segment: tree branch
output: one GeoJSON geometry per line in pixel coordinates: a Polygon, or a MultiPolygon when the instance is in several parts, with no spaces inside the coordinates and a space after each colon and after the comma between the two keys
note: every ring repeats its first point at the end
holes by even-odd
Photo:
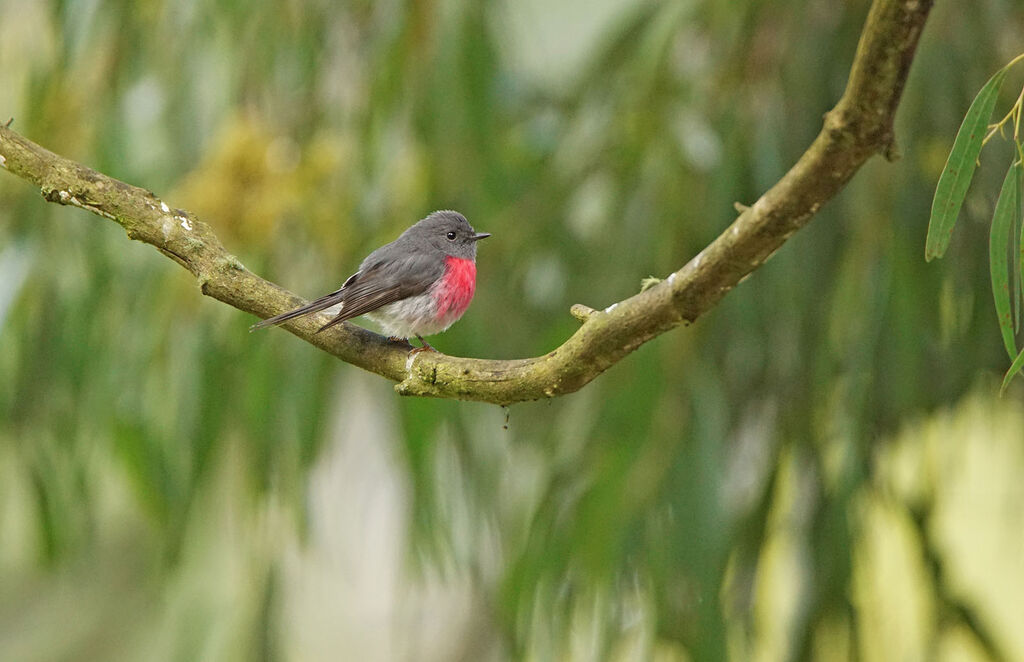
{"type": "MultiPolygon", "coordinates": [[[[558,396],[576,391],[645,342],[681,324],[694,321],[773,254],[795,232],[804,226],[823,204],[833,197],[869,157],[879,151],[890,157],[893,150],[893,120],[921,32],[933,0],[875,0],[864,27],[846,90],[836,107],[826,115],[823,130],[789,172],[753,205],[743,211],[730,227],[681,269],[632,297],[597,311],[578,304],[571,311],[583,324],[563,345],[543,356],[515,361],[462,358],[427,352],[413,354],[374,333],[347,323],[321,334],[314,334],[322,322],[314,318],[301,318],[284,325],[289,332],[347,362],[397,382],[396,389],[400,394],[466,399],[502,404],[558,396]]],[[[45,200],[86,209],[120,224],[131,239],[147,242],[191,272],[198,280],[202,293],[263,319],[304,302],[300,298],[250,272],[224,248],[210,227],[185,210],[171,208],[150,191],[125,184],[53,153],[0,125],[0,166],[38,186],[45,200]]]]}

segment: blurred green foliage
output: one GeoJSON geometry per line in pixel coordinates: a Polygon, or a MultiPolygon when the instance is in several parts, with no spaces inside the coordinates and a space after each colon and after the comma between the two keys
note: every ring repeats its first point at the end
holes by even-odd
{"type": "MultiPolygon", "coordinates": [[[[908,659],[1020,657],[1024,646],[1008,614],[1020,614],[1022,503],[999,467],[1022,468],[1015,392],[997,406],[990,374],[1006,368],[989,299],[985,232],[959,232],[942,266],[922,260],[931,194],[966,106],[989,74],[1018,52],[1024,9],[1017,0],[982,0],[970,8],[939,2],[926,28],[898,116],[899,162],[871,161],[813,223],[705,318],[643,347],[576,395],[504,410],[479,404],[399,399],[385,384],[280,332],[248,334],[249,317],[201,296],[186,272],[101,219],[43,202],[20,179],[0,177],[0,656],[22,660],[323,659],[908,659]],[[896,465],[915,478],[915,490],[902,492],[887,478],[896,465]],[[955,494],[970,494],[975,511],[951,511],[955,494]],[[1010,570],[978,579],[967,570],[981,564],[1010,570]],[[958,473],[957,453],[969,451],[979,464],[958,473]]],[[[602,307],[681,266],[733,220],[733,202],[751,203],[796,161],[843,90],[868,1],[505,2],[0,0],[0,112],[26,137],[200,214],[252,270],[308,297],[335,288],[365,254],[435,208],[456,208],[494,237],[480,247],[478,295],[466,318],[432,343],[446,353],[503,358],[542,354],[572,333],[571,303],[602,307]]],[[[962,220],[984,224],[1003,173],[981,167],[962,220]]]]}

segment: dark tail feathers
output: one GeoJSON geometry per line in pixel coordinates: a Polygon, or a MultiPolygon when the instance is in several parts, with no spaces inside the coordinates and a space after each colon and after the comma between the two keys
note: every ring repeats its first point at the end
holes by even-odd
{"type": "Polygon", "coordinates": [[[344,296],[341,289],[336,291],[290,311],[268,318],[255,324],[250,327],[250,332],[267,327],[278,325],[292,319],[321,311],[344,301],[344,296]]]}

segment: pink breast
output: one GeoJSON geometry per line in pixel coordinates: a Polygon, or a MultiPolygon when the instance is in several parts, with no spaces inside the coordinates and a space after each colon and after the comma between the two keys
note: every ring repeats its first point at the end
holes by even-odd
{"type": "Polygon", "coordinates": [[[438,317],[447,317],[456,319],[462,315],[468,307],[475,293],[476,267],[474,261],[447,256],[446,261],[446,270],[441,282],[434,292],[434,297],[438,309],[437,313],[438,317]]]}

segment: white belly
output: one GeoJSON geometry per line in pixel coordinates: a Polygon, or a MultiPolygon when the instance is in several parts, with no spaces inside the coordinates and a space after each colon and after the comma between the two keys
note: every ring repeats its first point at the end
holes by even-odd
{"type": "Polygon", "coordinates": [[[390,337],[409,338],[417,335],[422,336],[431,335],[444,331],[458,319],[458,315],[447,315],[440,319],[436,318],[434,314],[437,308],[432,293],[428,292],[386,305],[365,315],[382,326],[383,334],[390,337]]]}

